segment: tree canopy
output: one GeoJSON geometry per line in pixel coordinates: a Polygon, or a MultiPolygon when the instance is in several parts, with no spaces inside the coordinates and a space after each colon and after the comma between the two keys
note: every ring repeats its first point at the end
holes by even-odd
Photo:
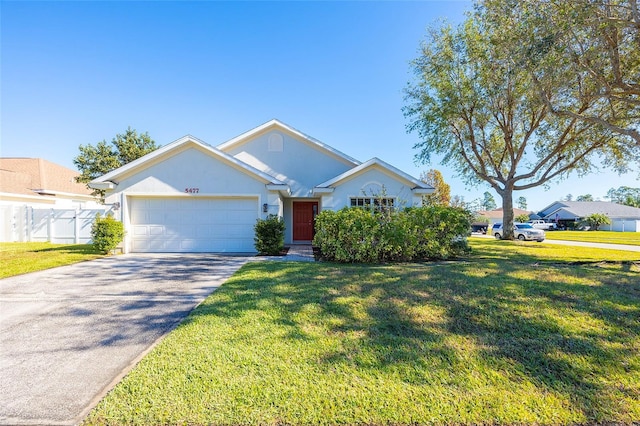
{"type": "Polygon", "coordinates": [[[584,202],[589,201],[594,201],[594,197],[590,194],[585,194],[577,196],[576,201],[580,201],[584,202]]]}
{"type": "Polygon", "coordinates": [[[606,198],[610,198],[611,202],[634,207],[640,207],[640,188],[634,188],[626,186],[622,186],[618,188],[611,188],[607,193],[606,198]]]}
{"type": "MultiPolygon", "coordinates": [[[[154,142],[146,132],[142,134],[138,134],[135,129],[128,128],[123,134],[117,134],[112,140],[110,144],[105,141],[98,142],[95,146],[88,144],[79,146],[79,155],[73,159],[73,163],[77,167],[81,174],[77,179],[78,182],[87,183],[113,170],[139,158],[155,150],[160,147],[154,142]]],[[[93,189],[94,195],[104,196],[104,191],[93,189]]]]}
{"type": "Polygon", "coordinates": [[[520,196],[519,198],[518,196],[517,203],[519,209],[526,210],[527,208],[527,201],[525,197],[524,196],[520,196]]]}
{"type": "MultiPolygon", "coordinates": [[[[565,49],[551,54],[545,43],[555,45],[555,40],[536,33],[529,24],[542,20],[543,16],[536,11],[539,1],[488,0],[477,5],[474,13],[462,24],[456,27],[445,25],[431,29],[422,45],[421,56],[413,61],[415,77],[406,90],[405,116],[409,119],[408,130],[417,133],[421,140],[415,146],[418,160],[428,163],[434,154],[441,155],[444,163],[453,166],[469,184],[487,182],[502,198],[505,238],[513,238],[513,192],[539,186],[566,177],[573,172],[583,176],[594,170],[600,161],[622,173],[627,170],[629,162],[639,157],[639,153],[620,131],[598,120],[588,120],[561,112],[558,105],[567,106],[581,93],[572,86],[575,82],[569,62],[562,54],[568,54],[565,49]],[[553,63],[559,64],[559,69],[551,71],[553,63]]],[[[601,120],[606,118],[601,97],[580,97],[580,111],[600,114],[601,120]]],[[[621,119],[619,125],[629,122],[621,119]]]]}
{"type": "Polygon", "coordinates": [[[497,208],[497,205],[494,198],[490,192],[486,191],[485,193],[484,191],[483,197],[481,201],[482,206],[485,211],[493,210],[497,208]]]}
{"type": "Polygon", "coordinates": [[[542,99],[553,114],[596,124],[630,139],[640,146],[640,49],[640,11],[638,0],[485,0],[478,9],[494,25],[509,23],[513,24],[505,32],[511,36],[514,43],[523,47],[517,57],[519,64],[528,70],[542,99]],[[516,17],[512,22],[508,15],[516,17]],[[506,22],[504,15],[508,11],[506,22]]]}
{"type": "Polygon", "coordinates": [[[423,172],[420,177],[420,180],[434,187],[435,191],[431,194],[424,195],[423,200],[424,204],[430,206],[449,206],[451,202],[450,187],[444,180],[441,172],[435,169],[431,169],[426,172],[423,172]]]}

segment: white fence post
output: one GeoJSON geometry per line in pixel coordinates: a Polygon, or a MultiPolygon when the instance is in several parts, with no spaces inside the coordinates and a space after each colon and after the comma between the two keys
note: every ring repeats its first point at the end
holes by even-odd
{"type": "Polygon", "coordinates": [[[79,210],[80,209],[76,208],[74,218],[74,243],[77,244],[79,243],[80,234],[79,217],[79,210]]]}

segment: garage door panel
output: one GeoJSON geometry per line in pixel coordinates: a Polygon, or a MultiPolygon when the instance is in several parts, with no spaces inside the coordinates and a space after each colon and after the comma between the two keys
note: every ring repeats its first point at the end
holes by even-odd
{"type": "Polygon", "coordinates": [[[228,230],[227,235],[228,236],[234,238],[253,238],[253,229],[249,230],[247,230],[245,226],[241,225],[229,225],[227,229],[228,230]]]}
{"type": "Polygon", "coordinates": [[[256,222],[256,215],[255,211],[251,212],[252,211],[246,211],[238,210],[234,211],[230,220],[231,223],[238,223],[245,224],[249,222],[256,222]]]}
{"type": "Polygon", "coordinates": [[[258,214],[258,198],[142,198],[132,197],[129,202],[130,217],[132,233],[131,250],[138,252],[254,252],[254,227],[258,214]]]}

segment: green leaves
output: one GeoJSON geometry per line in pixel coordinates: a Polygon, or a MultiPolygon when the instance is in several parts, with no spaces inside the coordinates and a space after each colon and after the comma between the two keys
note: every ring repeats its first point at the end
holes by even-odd
{"type": "Polygon", "coordinates": [[[435,206],[383,213],[376,213],[360,208],[345,208],[339,211],[322,211],[316,218],[316,232],[314,244],[320,247],[323,257],[329,260],[348,263],[376,263],[392,261],[405,261],[425,259],[444,259],[455,258],[468,252],[466,237],[470,233],[471,219],[470,214],[462,208],[435,206]]]}
{"type": "Polygon", "coordinates": [[[284,240],[285,224],[283,219],[276,215],[271,214],[265,219],[258,219],[254,227],[255,233],[254,241],[256,250],[261,254],[268,255],[278,255],[284,248],[284,240]]]}
{"type": "MultiPolygon", "coordinates": [[[[442,163],[454,167],[469,185],[485,181],[502,197],[505,211],[511,211],[513,191],[524,190],[562,179],[571,173],[585,175],[597,169],[599,164],[622,173],[627,171],[631,162],[640,161],[640,137],[637,145],[631,143],[640,115],[640,27],[637,16],[631,17],[623,12],[632,10],[638,0],[603,1],[553,0],[485,0],[476,4],[475,11],[464,23],[455,28],[448,25],[430,29],[421,49],[422,55],[412,63],[415,77],[406,90],[404,114],[410,120],[407,130],[418,134],[421,141],[415,144],[417,160],[427,163],[433,154],[441,155],[442,163]]],[[[504,217],[505,227],[511,229],[511,217],[504,217]]]]}
{"type": "MultiPolygon", "coordinates": [[[[129,127],[124,134],[117,134],[109,144],[104,140],[94,145],[79,145],[79,155],[73,159],[73,163],[77,167],[81,174],[77,179],[78,182],[87,183],[113,170],[139,158],[159,148],[147,133],[139,134],[133,129],[129,127]]],[[[94,190],[94,195],[104,196],[104,191],[98,190],[94,190]]]]}
{"type": "Polygon", "coordinates": [[[92,243],[95,249],[100,252],[106,254],[115,249],[123,239],[125,234],[123,223],[115,219],[112,214],[103,217],[99,214],[97,214],[91,230],[92,243]]]}
{"type": "Polygon", "coordinates": [[[604,214],[599,213],[595,213],[585,218],[585,220],[589,225],[591,227],[595,230],[597,231],[601,225],[606,224],[611,224],[611,220],[604,214]]]}

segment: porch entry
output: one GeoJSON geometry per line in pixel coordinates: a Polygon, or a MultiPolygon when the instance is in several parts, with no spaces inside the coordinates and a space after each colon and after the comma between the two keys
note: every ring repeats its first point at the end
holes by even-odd
{"type": "Polygon", "coordinates": [[[318,202],[297,202],[293,201],[293,241],[311,241],[314,236],[314,221],[315,217],[318,213],[318,202]]]}

